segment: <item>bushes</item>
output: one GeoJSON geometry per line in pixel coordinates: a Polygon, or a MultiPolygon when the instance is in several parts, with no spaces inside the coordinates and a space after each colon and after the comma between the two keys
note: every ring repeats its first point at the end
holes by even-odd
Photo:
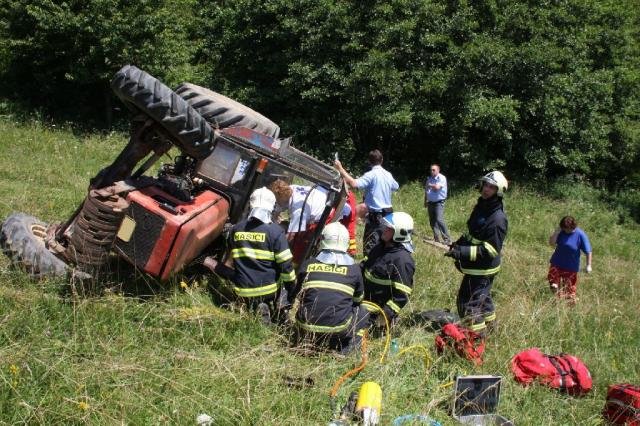
{"type": "Polygon", "coordinates": [[[564,0],[539,6],[513,0],[466,2],[462,1],[370,0],[364,2],[257,0],[214,2],[199,0],[98,0],[65,2],[60,4],[31,0],[0,0],[0,32],[6,43],[0,45],[0,74],[4,95],[55,111],[66,110],[102,118],[110,110],[107,80],[122,64],[134,63],[172,86],[185,79],[204,85],[249,105],[281,125],[284,135],[295,135],[295,143],[325,158],[337,149],[346,161],[361,167],[363,154],[375,147],[386,152],[386,164],[398,175],[409,179],[424,174],[428,162],[439,161],[450,174],[475,176],[492,167],[505,168],[510,175],[557,177],[577,172],[591,179],[605,179],[611,186],[632,174],[640,156],[640,12],[633,1],[564,0]]]}
{"type": "Polygon", "coordinates": [[[637,161],[640,138],[635,125],[640,111],[638,93],[624,88],[637,85],[638,72],[628,66],[640,63],[636,9],[623,2],[563,1],[536,7],[514,2],[369,1],[365,4],[334,1],[292,3],[279,0],[260,2],[246,0],[222,5],[199,2],[208,19],[202,25],[205,49],[200,59],[209,71],[209,84],[227,87],[229,91],[281,123],[285,133],[295,133],[301,142],[318,151],[344,150],[356,159],[373,147],[382,147],[392,168],[412,178],[422,173],[427,162],[439,160],[450,173],[475,175],[490,167],[502,167],[519,174],[552,176],[577,173],[610,180],[611,168],[627,173],[629,161],[637,161]]]}
{"type": "Polygon", "coordinates": [[[57,2],[30,0],[2,0],[0,10],[0,34],[6,41],[0,49],[1,94],[30,107],[42,109],[58,116],[72,116],[77,120],[91,119],[103,123],[111,121],[112,97],[108,83],[115,72],[128,62],[139,65],[171,84],[193,76],[190,64],[195,45],[189,41],[189,28],[193,21],[193,0],[147,0],[131,2],[120,0],[98,0],[57,2]]]}

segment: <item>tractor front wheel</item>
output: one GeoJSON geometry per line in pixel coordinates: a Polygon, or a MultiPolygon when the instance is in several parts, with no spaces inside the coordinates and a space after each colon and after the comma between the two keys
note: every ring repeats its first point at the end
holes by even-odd
{"type": "Polygon", "coordinates": [[[48,225],[34,217],[23,213],[13,213],[2,224],[0,232],[0,246],[4,252],[11,260],[13,265],[24,270],[33,278],[40,279],[46,277],[61,277],[67,275],[68,267],[64,262],[47,249],[45,242],[46,233],[48,225]]]}

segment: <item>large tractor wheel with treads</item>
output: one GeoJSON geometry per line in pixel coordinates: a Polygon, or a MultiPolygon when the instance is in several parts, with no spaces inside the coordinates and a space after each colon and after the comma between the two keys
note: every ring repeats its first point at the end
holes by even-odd
{"type": "Polygon", "coordinates": [[[5,253],[11,260],[13,265],[25,270],[33,278],[39,278],[61,276],[66,276],[68,268],[64,262],[47,249],[44,242],[46,235],[47,225],[34,217],[23,213],[14,213],[3,222],[0,234],[0,245],[5,253]]]}
{"type": "Polygon", "coordinates": [[[276,138],[279,136],[280,129],[278,125],[263,115],[240,103],[223,95],[202,87],[189,83],[184,83],[176,88],[175,92],[180,96],[215,128],[238,127],[244,127],[249,128],[264,135],[276,138]]]}
{"type": "Polygon", "coordinates": [[[116,95],[131,109],[144,113],[155,121],[168,132],[174,142],[184,153],[197,159],[205,158],[210,154],[214,144],[214,133],[208,122],[181,97],[154,77],[134,66],[127,65],[117,72],[112,81],[111,86],[116,95]]]}

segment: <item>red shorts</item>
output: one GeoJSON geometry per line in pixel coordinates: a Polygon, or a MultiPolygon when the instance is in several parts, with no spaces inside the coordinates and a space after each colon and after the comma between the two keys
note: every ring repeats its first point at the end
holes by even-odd
{"type": "Polygon", "coordinates": [[[304,261],[303,257],[305,252],[307,248],[310,244],[314,233],[316,228],[317,228],[317,224],[312,224],[307,227],[306,231],[296,232],[294,238],[290,245],[293,256],[293,262],[296,267],[304,261]]]}
{"type": "Polygon", "coordinates": [[[577,286],[578,276],[577,272],[565,270],[561,268],[551,265],[549,269],[548,276],[547,278],[552,290],[560,297],[575,299],[577,286]]]}

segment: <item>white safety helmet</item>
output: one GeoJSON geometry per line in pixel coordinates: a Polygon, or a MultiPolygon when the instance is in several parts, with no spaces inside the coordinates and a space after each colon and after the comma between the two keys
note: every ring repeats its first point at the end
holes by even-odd
{"type": "Polygon", "coordinates": [[[271,223],[271,215],[274,209],[276,201],[276,197],[272,191],[265,187],[261,187],[253,191],[250,197],[249,203],[251,210],[248,217],[254,217],[260,220],[264,223],[271,223]]]}
{"type": "Polygon", "coordinates": [[[394,230],[393,241],[404,243],[410,243],[412,236],[414,226],[414,222],[412,218],[409,214],[402,212],[395,212],[387,215],[382,218],[381,222],[383,226],[390,228],[394,230]]]}
{"type": "Polygon", "coordinates": [[[485,182],[498,188],[497,195],[501,197],[505,194],[504,193],[508,188],[508,182],[504,175],[499,171],[491,171],[481,178],[481,182],[485,182]]]}
{"type": "Polygon", "coordinates": [[[249,200],[251,209],[259,208],[271,211],[273,211],[276,202],[276,198],[273,192],[265,187],[261,187],[253,191],[251,195],[249,200]]]}
{"type": "Polygon", "coordinates": [[[346,253],[349,247],[349,239],[350,241],[349,233],[346,227],[336,221],[325,226],[322,232],[322,238],[320,242],[320,250],[329,250],[341,252],[345,252],[346,253]]]}

